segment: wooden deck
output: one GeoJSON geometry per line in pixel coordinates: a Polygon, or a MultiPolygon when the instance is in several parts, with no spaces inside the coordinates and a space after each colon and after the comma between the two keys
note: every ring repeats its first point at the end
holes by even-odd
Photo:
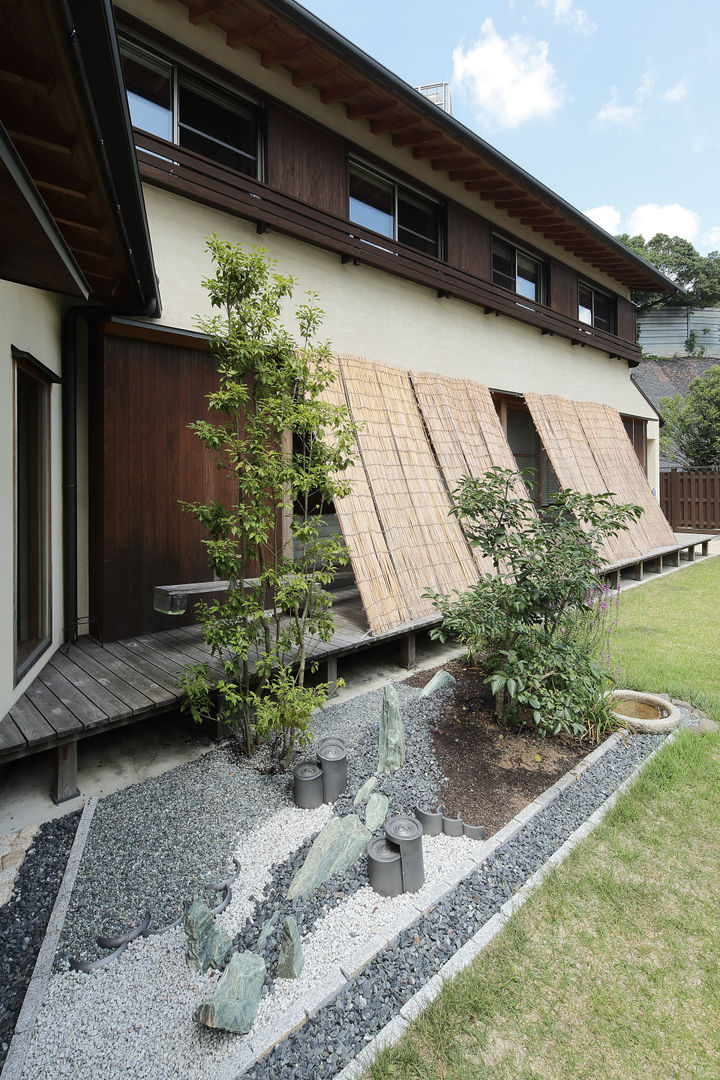
{"type": "MultiPolygon", "coordinates": [[[[179,707],[180,695],[178,680],[187,664],[208,661],[211,672],[220,677],[224,669],[211,655],[199,626],[177,628],[102,645],[87,636],[55,653],[32,684],[0,722],[0,763],[49,749],[56,751],[52,796],[59,802],[77,795],[77,742],[83,738],[179,707]]],[[[326,665],[326,677],[332,684],[337,678],[337,661],[342,656],[394,640],[401,646],[403,661],[408,667],[413,665],[415,633],[436,623],[438,619],[427,619],[376,637],[371,634],[356,590],[343,590],[334,603],[335,633],[330,642],[312,641],[311,656],[326,665]]]]}

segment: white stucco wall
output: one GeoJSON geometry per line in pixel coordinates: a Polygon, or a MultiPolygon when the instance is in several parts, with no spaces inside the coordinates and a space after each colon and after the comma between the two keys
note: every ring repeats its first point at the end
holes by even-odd
{"type": "MultiPolygon", "coordinates": [[[[30,354],[58,375],[61,370],[60,337],[63,300],[57,295],[5,282],[0,282],[0,324],[4,357],[0,369],[0,716],[4,715],[11,705],[24,691],[46,661],[48,653],[44,654],[27,673],[18,685],[14,687],[14,652],[15,636],[14,613],[15,548],[14,480],[15,396],[11,345],[30,354]]],[[[52,650],[62,641],[63,594],[62,553],[61,386],[52,385],[50,402],[50,549],[52,650]]]]}

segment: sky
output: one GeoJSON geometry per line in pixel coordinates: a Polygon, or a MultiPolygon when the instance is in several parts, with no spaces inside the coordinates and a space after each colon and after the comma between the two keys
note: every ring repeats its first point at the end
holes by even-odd
{"type": "Polygon", "coordinates": [[[650,238],[658,232],[685,237],[703,254],[720,249],[720,8],[719,0],[693,0],[684,4],[662,0],[419,0],[360,0],[303,0],[309,10],[412,86],[446,80],[451,86],[454,117],[607,230],[650,238]]]}

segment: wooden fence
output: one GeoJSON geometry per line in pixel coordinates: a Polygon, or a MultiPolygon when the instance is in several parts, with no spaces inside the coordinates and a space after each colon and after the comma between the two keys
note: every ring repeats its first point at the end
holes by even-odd
{"type": "Polygon", "coordinates": [[[660,505],[672,528],[705,530],[720,529],[720,470],[701,470],[693,471],[672,470],[660,473],[660,505]]]}

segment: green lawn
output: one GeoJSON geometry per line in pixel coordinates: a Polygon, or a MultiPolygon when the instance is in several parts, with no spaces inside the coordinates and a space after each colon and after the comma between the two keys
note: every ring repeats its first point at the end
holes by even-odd
{"type": "MultiPolygon", "coordinates": [[[[720,918],[720,734],[683,732],[656,756],[595,832],[574,851],[466,971],[446,987],[440,997],[410,1028],[400,1044],[380,1055],[368,1074],[375,1080],[689,1080],[717,1080],[720,1075],[720,918]]],[[[693,702],[720,721],[720,558],[716,558],[621,594],[619,626],[612,641],[621,685],[667,693],[693,702]]]]}
{"type": "Polygon", "coordinates": [[[620,668],[617,686],[662,693],[692,702],[720,722],[720,557],[713,557],[688,568],[622,593],[620,597],[619,625],[612,635],[611,650],[614,665],[620,668]]]}

